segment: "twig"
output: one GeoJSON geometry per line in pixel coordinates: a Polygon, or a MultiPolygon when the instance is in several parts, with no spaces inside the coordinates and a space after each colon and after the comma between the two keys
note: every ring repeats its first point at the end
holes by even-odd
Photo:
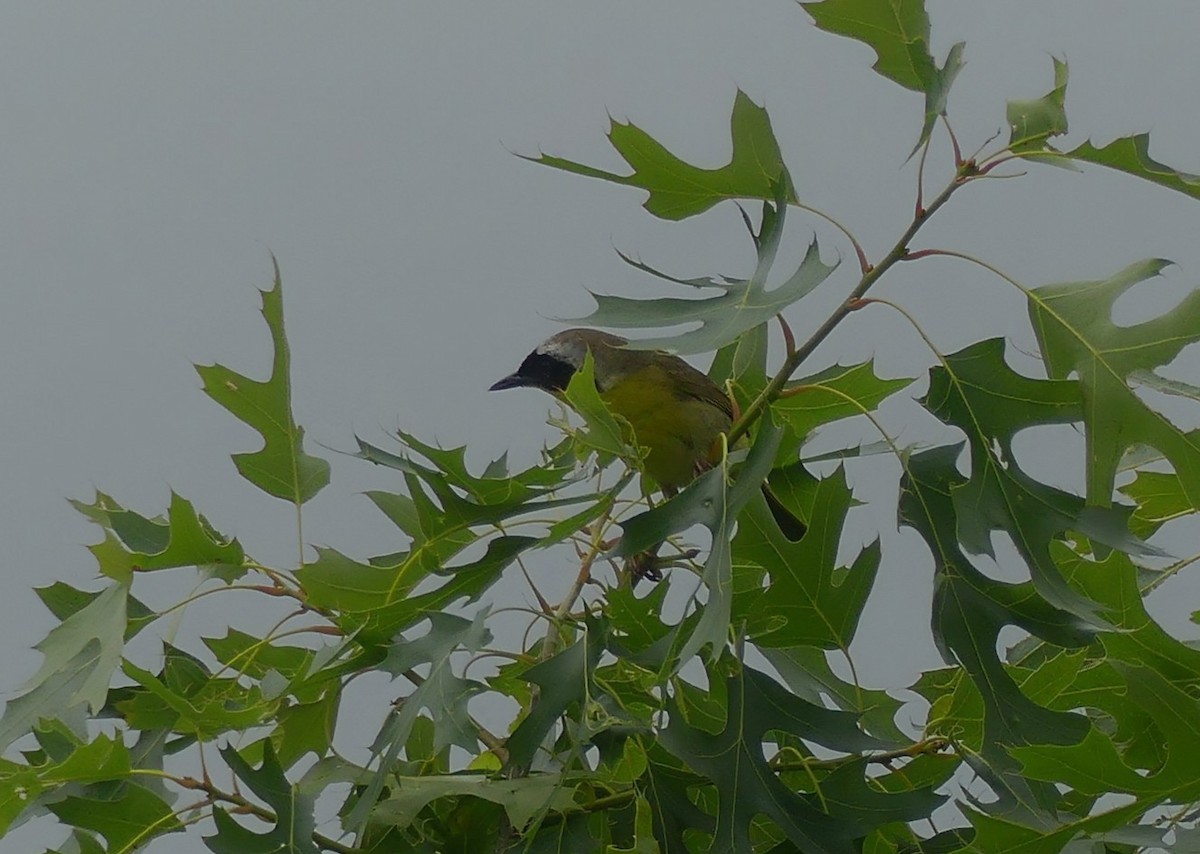
{"type": "Polygon", "coordinates": [[[909,255],[908,244],[933,213],[946,203],[959,188],[976,176],[976,169],[967,162],[957,172],[954,178],[929,205],[921,216],[915,216],[900,238],[879,264],[866,271],[849,295],[803,345],[785,359],[783,366],[767,386],[754,400],[730,429],[729,440],[731,445],[747,433],[752,424],[760,417],[771,402],[778,398],[791,376],[803,362],[850,313],[860,306],[860,300],[889,269],[909,255]]]}

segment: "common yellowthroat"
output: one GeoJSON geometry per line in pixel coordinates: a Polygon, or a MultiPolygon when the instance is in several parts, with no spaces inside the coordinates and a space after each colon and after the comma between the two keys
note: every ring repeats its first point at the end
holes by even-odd
{"type": "MultiPolygon", "coordinates": [[[[523,360],[518,370],[495,383],[490,390],[532,386],[559,396],[583,364],[587,353],[591,351],[597,389],[610,410],[630,422],[639,444],[648,449],[643,468],[670,496],[716,462],[720,454],[719,436],[730,430],[734,416],[730,399],[710,378],[679,357],[661,352],[626,348],[625,338],[595,330],[578,328],[562,331],[543,342],[523,360]]],[[[777,524],[788,539],[799,540],[807,528],[764,484],[764,493],[777,524]]]]}

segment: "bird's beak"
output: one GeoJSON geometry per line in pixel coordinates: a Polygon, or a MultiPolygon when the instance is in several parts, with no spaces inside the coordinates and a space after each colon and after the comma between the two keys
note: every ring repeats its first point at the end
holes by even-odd
{"type": "Polygon", "coordinates": [[[517,373],[506,376],[495,383],[488,389],[491,391],[501,390],[525,386],[529,385],[529,379],[517,373]]]}

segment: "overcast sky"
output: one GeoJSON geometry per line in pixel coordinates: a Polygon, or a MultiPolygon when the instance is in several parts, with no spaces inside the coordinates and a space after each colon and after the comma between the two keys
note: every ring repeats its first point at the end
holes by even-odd
{"type": "MultiPolygon", "coordinates": [[[[543,150],[622,171],[604,137],[609,116],[635,121],[680,154],[713,167],[728,157],[728,115],[737,87],[767,106],[802,199],[841,218],[878,259],[910,218],[916,170],[904,161],[920,127],[920,98],[873,74],[869,49],[818,31],[792,2],[400,2],[390,3],[6,4],[0,12],[0,433],[0,531],[6,581],[0,603],[0,689],[9,697],[40,661],[29,647],[53,625],[30,589],[56,580],[92,584],[94,531],[65,502],[100,489],[152,516],[176,489],[262,561],[293,562],[292,512],[239,479],[228,454],[258,448],[256,436],[203,395],[191,364],[217,361],[265,377],[270,350],[255,288],[270,286],[270,252],[282,267],[298,417],[312,439],[346,449],[355,432],[378,443],[395,426],[447,445],[467,443],[477,465],[510,448],[514,462],[527,463],[548,436],[545,400],[528,393],[488,394],[486,388],[559,325],[550,318],[587,313],[586,288],[636,295],[647,287],[612,251],[615,247],[683,275],[746,272],[750,248],[732,206],[677,225],[657,221],[641,210],[642,193],[539,168],[512,155],[543,150]]],[[[1051,55],[1070,61],[1068,145],[1150,129],[1156,159],[1200,173],[1200,11],[1194,2],[944,2],[931,2],[935,55],[966,39],[966,63],[949,106],[962,145],[972,150],[1003,125],[1005,99],[1038,97],[1052,86],[1051,55]]],[[[920,244],[973,251],[1029,284],[1106,276],[1138,258],[1164,255],[1180,263],[1126,306],[1134,313],[1167,306],[1200,278],[1200,203],[1115,174],[1034,168],[1026,179],[975,185],[923,233],[920,244]]],[[[989,334],[1010,333],[1018,347],[1033,348],[1019,293],[977,270],[940,258],[898,270],[881,291],[910,305],[947,352],[989,334]]],[[[874,685],[903,686],[935,660],[927,636],[929,567],[914,535],[885,532],[885,561],[860,641],[859,672],[874,685]]],[[[361,557],[401,547],[394,531],[357,492],[395,481],[350,460],[335,460],[333,484],[307,509],[306,537],[361,557]]],[[[859,317],[814,357],[811,370],[876,356],[886,376],[922,373],[929,358],[904,324],[880,311],[859,317]]],[[[790,251],[797,254],[815,230],[828,259],[850,251],[825,225],[793,216],[790,251]]],[[[1184,579],[1151,607],[1169,621],[1195,609],[1197,584],[1184,579]]],[[[870,524],[890,522],[888,480],[851,472],[861,500],[881,498],[870,524]]],[[[58,841],[27,828],[0,842],[0,852],[23,852],[58,841]]],[[[853,283],[848,262],[814,304],[828,306],[853,283]]],[[[798,336],[820,321],[820,313],[792,313],[798,336]]],[[[942,146],[929,164],[931,182],[948,174],[942,146]]],[[[912,421],[902,439],[946,436],[912,421]]],[[[876,536],[866,527],[848,534],[850,548],[876,536]]],[[[1063,468],[1045,475],[1078,484],[1079,474],[1063,468]]],[[[176,838],[150,850],[182,851],[176,838]]]]}

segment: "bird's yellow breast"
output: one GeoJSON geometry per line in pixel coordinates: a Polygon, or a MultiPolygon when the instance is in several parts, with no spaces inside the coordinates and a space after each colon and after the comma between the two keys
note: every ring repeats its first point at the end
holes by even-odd
{"type": "Polygon", "coordinates": [[[679,395],[679,382],[660,366],[650,365],[624,376],[601,394],[611,411],[627,420],[632,426],[639,444],[649,450],[644,464],[646,472],[665,488],[677,488],[689,483],[700,469],[711,464],[718,436],[729,429],[731,422],[729,414],[712,403],[696,397],[679,395]]]}

